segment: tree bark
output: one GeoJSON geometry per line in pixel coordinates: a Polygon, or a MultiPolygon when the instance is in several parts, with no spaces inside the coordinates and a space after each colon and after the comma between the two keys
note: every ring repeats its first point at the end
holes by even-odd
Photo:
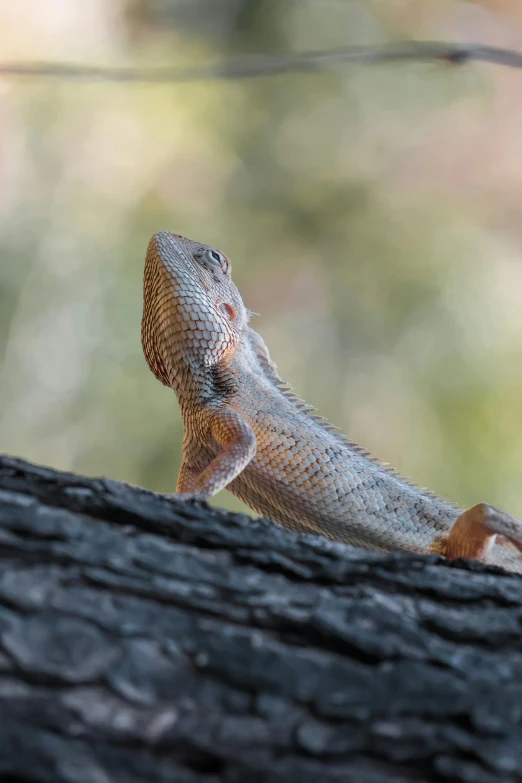
{"type": "Polygon", "coordinates": [[[522,578],[494,568],[462,561],[449,563],[437,556],[385,555],[290,533],[271,523],[195,504],[182,503],[114,481],[74,476],[5,457],[0,462],[0,780],[15,783],[221,783],[381,783],[453,781],[480,783],[522,781],[522,578]]]}

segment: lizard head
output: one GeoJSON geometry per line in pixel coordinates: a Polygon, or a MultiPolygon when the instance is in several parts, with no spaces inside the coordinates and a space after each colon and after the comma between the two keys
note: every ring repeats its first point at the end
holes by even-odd
{"type": "Polygon", "coordinates": [[[188,369],[197,375],[231,357],[247,325],[249,314],[244,305],[238,290],[231,279],[231,264],[227,257],[217,250],[175,234],[160,231],[151,238],[147,251],[144,279],[144,306],[142,324],[142,344],[146,360],[155,376],[166,385],[175,387],[180,374],[188,369]]]}

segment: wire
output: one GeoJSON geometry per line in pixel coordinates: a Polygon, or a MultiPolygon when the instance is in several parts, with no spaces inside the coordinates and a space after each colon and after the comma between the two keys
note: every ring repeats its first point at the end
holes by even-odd
{"type": "Polygon", "coordinates": [[[316,71],[335,64],[379,64],[408,61],[429,62],[441,62],[452,65],[460,65],[474,61],[498,65],[511,68],[522,68],[522,53],[512,50],[480,45],[423,41],[406,41],[383,46],[363,46],[343,48],[325,51],[311,51],[293,54],[248,56],[215,65],[183,68],[171,67],[160,67],[147,69],[133,68],[120,68],[47,62],[22,62],[0,63],[0,76],[81,80],[91,82],[96,81],[151,84],[164,83],[184,83],[208,80],[227,80],[274,76],[289,73],[316,71]]]}

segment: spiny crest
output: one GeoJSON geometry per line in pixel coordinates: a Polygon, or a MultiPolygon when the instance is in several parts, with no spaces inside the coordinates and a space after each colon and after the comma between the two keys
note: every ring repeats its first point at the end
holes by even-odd
{"type": "MultiPolygon", "coordinates": [[[[313,421],[332,436],[339,444],[363,457],[402,483],[413,488],[426,497],[441,500],[438,495],[420,486],[391,467],[388,463],[342,433],[338,427],[334,425],[326,418],[313,412],[317,409],[303,400],[294,392],[292,387],[279,376],[275,363],[271,360],[265,344],[260,335],[250,328],[247,333],[250,344],[255,353],[261,367],[266,378],[270,380],[282,395],[313,421]]],[[[457,504],[450,501],[444,501],[454,508],[457,504]]]]}

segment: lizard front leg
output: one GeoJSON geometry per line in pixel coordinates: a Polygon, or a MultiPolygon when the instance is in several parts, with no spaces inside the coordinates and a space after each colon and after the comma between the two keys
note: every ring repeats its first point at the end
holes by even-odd
{"type": "Polygon", "coordinates": [[[497,535],[502,535],[522,552],[522,523],[510,515],[486,503],[479,503],[466,511],[458,517],[448,536],[445,555],[449,559],[464,557],[482,560],[487,562],[488,554],[493,546],[497,535]]]}
{"type": "Polygon", "coordinates": [[[176,494],[169,495],[169,497],[179,497],[180,495],[184,495],[188,497],[193,490],[199,476],[198,471],[189,464],[184,457],[181,465],[176,486],[176,494]]]}
{"type": "Polygon", "coordinates": [[[254,432],[247,422],[229,406],[224,406],[211,413],[209,424],[210,433],[220,449],[218,453],[206,468],[198,475],[197,471],[185,462],[182,463],[176,489],[176,498],[206,500],[224,488],[237,477],[255,456],[257,444],[254,432]]]}

